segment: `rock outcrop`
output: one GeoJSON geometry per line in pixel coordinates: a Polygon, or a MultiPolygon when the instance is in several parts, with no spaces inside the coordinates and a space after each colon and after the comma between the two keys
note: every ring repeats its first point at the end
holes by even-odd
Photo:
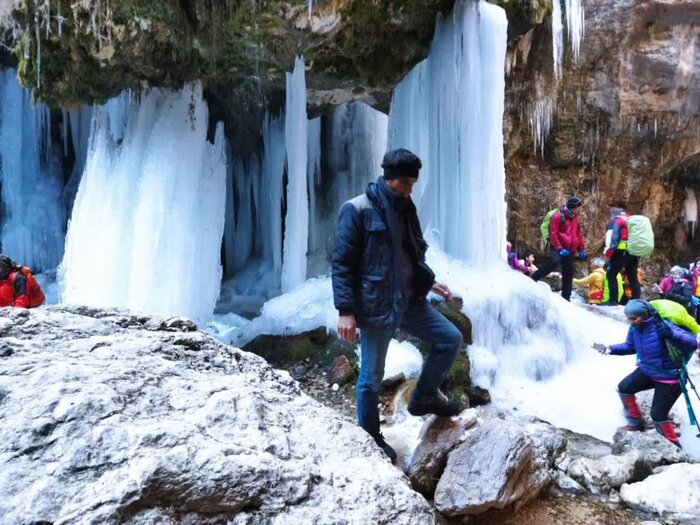
{"type": "Polygon", "coordinates": [[[281,523],[433,523],[433,512],[422,496],[412,491],[405,476],[388,462],[369,437],[351,422],[307,397],[287,374],[273,370],[262,358],[221,344],[186,321],[135,315],[122,311],[63,306],[27,310],[2,308],[0,317],[0,523],[160,523],[173,520],[184,523],[219,523],[223,521],[281,523]]]}
{"type": "MultiPolygon", "coordinates": [[[[634,213],[649,215],[655,227],[657,259],[689,259],[698,253],[699,238],[692,238],[682,219],[687,190],[700,191],[700,116],[700,29],[700,2],[691,0],[637,2],[633,0],[589,0],[585,2],[585,34],[577,61],[568,45],[563,78],[556,82],[552,70],[552,40],[550,28],[544,24],[535,27],[512,46],[510,53],[512,68],[508,77],[506,129],[506,163],[509,212],[508,223],[509,235],[522,252],[542,253],[538,225],[548,210],[563,203],[567,195],[578,194],[584,196],[583,224],[589,239],[589,254],[601,253],[608,207],[621,204],[634,213]],[[543,144],[535,140],[535,126],[550,130],[543,144]]],[[[659,269],[650,264],[644,267],[654,278],[659,269]]]]}

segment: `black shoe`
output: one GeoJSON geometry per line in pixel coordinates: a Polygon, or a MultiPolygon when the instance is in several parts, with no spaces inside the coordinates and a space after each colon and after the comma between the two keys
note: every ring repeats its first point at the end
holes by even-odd
{"type": "Polygon", "coordinates": [[[414,416],[419,416],[429,414],[433,414],[439,417],[451,417],[460,414],[460,406],[455,402],[449,400],[446,396],[438,394],[438,395],[416,399],[412,398],[407,408],[408,412],[414,416]]]}
{"type": "Polygon", "coordinates": [[[397,458],[397,454],[393,448],[386,442],[382,434],[378,432],[378,434],[372,436],[376,443],[383,451],[393,464],[397,458]]]}

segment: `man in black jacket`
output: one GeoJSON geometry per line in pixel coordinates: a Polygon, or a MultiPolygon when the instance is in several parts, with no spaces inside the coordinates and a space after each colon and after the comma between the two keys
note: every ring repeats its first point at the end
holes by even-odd
{"type": "Polygon", "coordinates": [[[451,302],[452,296],[448,286],[435,282],[435,275],[425,262],[426,245],[415,208],[410,196],[422,164],[417,156],[404,148],[386,152],[382,164],[384,175],[368,185],[366,193],[348,201],[341,207],[332,260],[332,278],[335,306],[340,313],[338,333],[345,341],[354,342],[357,327],[361,329],[361,370],[357,385],[358,418],[360,426],[368,432],[393,462],[397,455],[380,434],[378,403],[388,345],[398,326],[433,345],[426,359],[408,410],[412,415],[434,414],[447,417],[458,414],[460,408],[437,389],[446,378],[462,342],[461,332],[427,302],[426,295],[431,290],[451,302]]]}

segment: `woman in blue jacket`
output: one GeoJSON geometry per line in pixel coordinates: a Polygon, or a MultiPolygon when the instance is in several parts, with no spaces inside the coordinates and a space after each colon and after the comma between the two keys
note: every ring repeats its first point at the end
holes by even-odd
{"type": "Polygon", "coordinates": [[[635,393],[654,388],[654,393],[650,414],[657,431],[680,448],[680,442],[673,423],[669,418],[669,411],[682,392],[679,371],[681,364],[671,357],[668,346],[670,344],[681,350],[681,354],[693,351],[697,345],[695,337],[691,332],[667,320],[662,320],[653,306],[646,301],[635,299],[629,301],[625,308],[624,312],[631,325],[625,343],[606,347],[605,353],[615,355],[637,354],[637,368],[619,383],[618,388],[628,425],[624,428],[634,431],[645,430],[641,411],[636,402],[635,393]]]}

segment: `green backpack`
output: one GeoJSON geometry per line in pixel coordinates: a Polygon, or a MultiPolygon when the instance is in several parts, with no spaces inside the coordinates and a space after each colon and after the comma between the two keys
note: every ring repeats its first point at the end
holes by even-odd
{"type": "Polygon", "coordinates": [[[650,257],[654,249],[654,233],[649,219],[642,215],[633,215],[627,218],[628,231],[627,252],[634,256],[643,257],[650,257]]]}
{"type": "Polygon", "coordinates": [[[679,326],[686,328],[696,336],[700,331],[700,327],[692,315],[690,315],[684,306],[671,300],[661,299],[650,301],[650,303],[656,310],[662,319],[670,321],[679,326]]]}
{"type": "MultiPolygon", "coordinates": [[[[550,224],[552,216],[560,209],[556,208],[549,211],[544,217],[540,226],[540,229],[544,243],[547,245],[550,240],[550,224]]],[[[562,213],[562,220],[565,221],[565,217],[562,213]]]]}

